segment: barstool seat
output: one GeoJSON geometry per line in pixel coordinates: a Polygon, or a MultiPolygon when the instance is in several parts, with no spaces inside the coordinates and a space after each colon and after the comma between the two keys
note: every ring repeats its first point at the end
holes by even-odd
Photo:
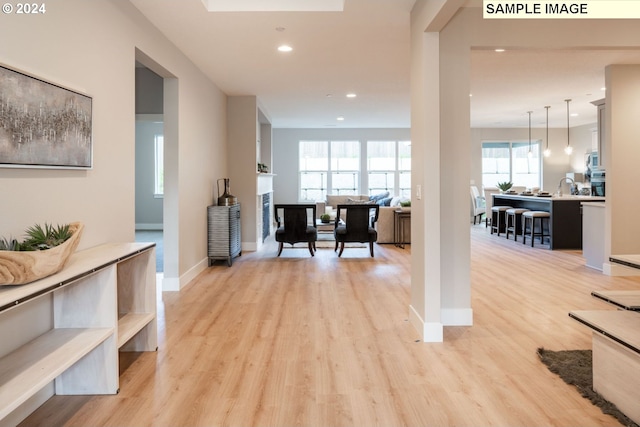
{"type": "Polygon", "coordinates": [[[529,209],[523,208],[511,208],[506,210],[506,239],[509,239],[509,233],[512,232],[514,236],[514,241],[517,241],[517,235],[519,234],[522,227],[522,219],[521,215],[525,212],[529,212],[529,209]]]}
{"type": "Polygon", "coordinates": [[[545,211],[528,211],[523,213],[522,214],[522,224],[523,244],[526,244],[527,230],[527,224],[529,223],[530,227],[528,236],[529,235],[531,239],[531,246],[534,247],[534,238],[539,236],[541,244],[544,244],[544,237],[550,238],[549,229],[550,213],[545,211]],[[539,229],[536,233],[536,220],[538,220],[539,229]],[[547,226],[545,231],[545,221],[547,226]]]}
{"type": "Polygon", "coordinates": [[[491,234],[493,234],[495,229],[499,237],[500,232],[505,230],[506,218],[506,211],[513,208],[510,206],[493,206],[492,209],[491,230],[491,234]]]}

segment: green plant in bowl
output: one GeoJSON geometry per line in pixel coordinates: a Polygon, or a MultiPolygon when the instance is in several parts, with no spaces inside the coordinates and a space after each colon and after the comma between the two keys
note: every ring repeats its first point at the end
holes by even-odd
{"type": "Polygon", "coordinates": [[[504,181],[506,182],[499,182],[498,181],[497,186],[500,190],[504,192],[508,191],[512,188],[513,184],[513,183],[509,181],[504,181]]]}
{"type": "Polygon", "coordinates": [[[320,216],[321,222],[325,223],[329,223],[331,218],[330,219],[330,215],[325,213],[320,216]]]}
{"type": "Polygon", "coordinates": [[[45,222],[44,227],[38,224],[36,224],[28,228],[25,232],[27,239],[21,243],[21,250],[46,250],[60,245],[70,238],[72,234],[69,224],[54,226],[45,222]]]}

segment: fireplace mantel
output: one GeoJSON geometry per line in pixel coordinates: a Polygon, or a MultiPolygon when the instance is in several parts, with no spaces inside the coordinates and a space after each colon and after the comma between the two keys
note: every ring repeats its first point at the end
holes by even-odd
{"type": "Polygon", "coordinates": [[[273,192],[273,178],[276,174],[264,173],[257,173],[257,195],[267,194],[273,192]]]}

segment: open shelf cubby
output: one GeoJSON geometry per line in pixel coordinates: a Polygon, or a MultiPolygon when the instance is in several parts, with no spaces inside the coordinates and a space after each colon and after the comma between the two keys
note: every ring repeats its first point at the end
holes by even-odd
{"type": "Polygon", "coordinates": [[[61,272],[25,285],[15,286],[0,286],[0,424],[18,422],[54,394],[116,394],[119,389],[118,351],[157,351],[155,243],[127,243],[123,244],[106,244],[74,253],[61,272]]]}

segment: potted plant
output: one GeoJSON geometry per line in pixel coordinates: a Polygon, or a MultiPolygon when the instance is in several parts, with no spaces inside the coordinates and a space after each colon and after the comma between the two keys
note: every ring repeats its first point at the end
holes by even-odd
{"type": "Polygon", "coordinates": [[[503,193],[508,191],[512,188],[513,184],[513,183],[509,181],[504,181],[506,182],[498,182],[497,185],[501,192],[503,192],[503,193]]]}
{"type": "Polygon", "coordinates": [[[320,216],[320,218],[322,223],[329,223],[331,218],[330,219],[330,215],[326,213],[325,213],[320,216]]]}
{"type": "Polygon", "coordinates": [[[404,211],[409,211],[411,208],[411,200],[400,201],[401,210],[404,211]]]}
{"type": "Polygon", "coordinates": [[[25,231],[26,239],[20,242],[15,239],[0,238],[0,285],[16,285],[29,283],[56,273],[61,270],[69,257],[75,250],[79,243],[83,228],[83,224],[78,222],[55,226],[48,224],[43,226],[35,225],[25,231]]]}

